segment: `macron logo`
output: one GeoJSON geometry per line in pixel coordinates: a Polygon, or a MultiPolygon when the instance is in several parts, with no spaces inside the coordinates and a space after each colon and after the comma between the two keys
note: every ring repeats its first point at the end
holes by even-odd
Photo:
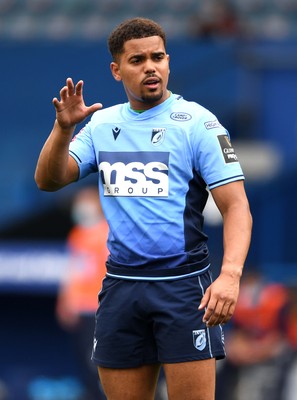
{"type": "Polygon", "coordinates": [[[117,127],[113,129],[112,130],[114,138],[114,140],[116,140],[121,131],[121,129],[117,127]]]}

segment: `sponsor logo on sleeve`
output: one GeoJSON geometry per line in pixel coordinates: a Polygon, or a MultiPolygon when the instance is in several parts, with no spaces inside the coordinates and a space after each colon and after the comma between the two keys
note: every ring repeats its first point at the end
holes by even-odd
{"type": "Polygon", "coordinates": [[[204,123],[206,129],[208,130],[216,128],[222,127],[222,126],[219,122],[218,120],[214,120],[212,121],[208,121],[204,123]]]}
{"type": "Polygon", "coordinates": [[[232,146],[230,141],[228,135],[217,135],[221,148],[225,162],[225,163],[229,163],[238,162],[238,158],[233,147],[232,146]]]}
{"type": "Polygon", "coordinates": [[[120,196],[135,197],[168,197],[169,185],[168,181],[169,159],[169,152],[99,152],[99,171],[104,190],[104,196],[112,196],[116,197],[120,196]]]}
{"type": "Polygon", "coordinates": [[[173,112],[172,114],[171,112],[170,118],[176,121],[185,122],[183,121],[188,121],[192,119],[192,116],[190,114],[183,112],[173,112]]]}

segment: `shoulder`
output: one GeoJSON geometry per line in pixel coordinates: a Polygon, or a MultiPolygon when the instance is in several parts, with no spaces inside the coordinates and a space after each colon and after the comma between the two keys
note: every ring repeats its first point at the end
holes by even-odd
{"type": "Polygon", "coordinates": [[[215,128],[223,128],[223,127],[218,120],[215,114],[200,104],[194,101],[189,101],[185,99],[181,96],[175,95],[176,96],[175,100],[172,104],[170,118],[175,121],[180,122],[187,122],[191,125],[194,125],[196,129],[198,128],[205,130],[211,130],[215,128]]]}
{"type": "Polygon", "coordinates": [[[171,118],[178,121],[182,120],[186,121],[187,120],[203,120],[216,119],[216,116],[209,110],[200,104],[194,101],[189,101],[178,95],[175,95],[175,100],[172,104],[172,109],[173,113],[171,114],[171,118]]]}
{"type": "Polygon", "coordinates": [[[126,103],[122,103],[124,104],[119,104],[105,108],[103,108],[99,110],[94,113],[91,119],[91,123],[95,123],[95,124],[99,123],[103,123],[106,121],[110,122],[110,117],[112,116],[113,120],[114,119],[121,116],[124,109],[126,105],[126,103]]]}

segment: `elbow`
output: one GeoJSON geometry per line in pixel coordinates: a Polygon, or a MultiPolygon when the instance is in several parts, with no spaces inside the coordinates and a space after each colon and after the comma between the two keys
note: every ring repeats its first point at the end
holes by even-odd
{"type": "Polygon", "coordinates": [[[38,185],[37,183],[37,186],[40,191],[49,192],[54,192],[58,190],[60,188],[55,188],[44,185],[38,185]]]}
{"type": "Polygon", "coordinates": [[[50,192],[54,192],[60,189],[60,186],[57,185],[52,183],[49,183],[39,177],[35,172],[34,179],[38,189],[41,191],[50,192]]]}
{"type": "Polygon", "coordinates": [[[51,186],[47,185],[43,184],[45,183],[40,183],[36,181],[37,188],[41,191],[48,192],[54,192],[58,190],[60,188],[51,186]]]}

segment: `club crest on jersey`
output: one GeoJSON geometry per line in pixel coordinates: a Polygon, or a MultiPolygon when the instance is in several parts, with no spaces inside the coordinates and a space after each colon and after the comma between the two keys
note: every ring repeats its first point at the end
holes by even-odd
{"type": "Polygon", "coordinates": [[[164,140],[165,136],[166,128],[153,128],[152,133],[151,139],[151,143],[155,146],[158,146],[162,144],[164,140]]]}
{"type": "Polygon", "coordinates": [[[196,330],[192,331],[193,339],[193,343],[195,348],[200,351],[204,350],[204,349],[206,346],[206,334],[204,329],[200,330],[196,330]]]}

